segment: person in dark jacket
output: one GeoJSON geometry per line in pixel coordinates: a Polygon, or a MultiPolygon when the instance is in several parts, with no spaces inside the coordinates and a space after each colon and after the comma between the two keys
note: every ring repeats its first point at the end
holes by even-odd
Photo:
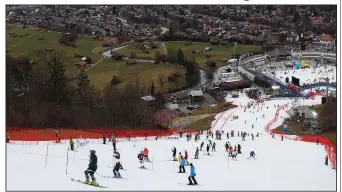
{"type": "Polygon", "coordinates": [[[114,136],[113,135],[112,140],[113,149],[115,152],[116,148],[116,137],[114,136]]]}
{"type": "Polygon", "coordinates": [[[240,144],[238,144],[237,149],[238,154],[241,154],[241,148],[240,144]]]}
{"type": "Polygon", "coordinates": [[[144,155],[142,150],[138,155],[139,156],[137,156],[139,161],[141,165],[140,168],[142,169],[146,169],[146,167],[144,165],[144,155]]]}
{"type": "Polygon", "coordinates": [[[71,136],[69,143],[70,143],[70,150],[73,151],[74,151],[74,142],[71,136]]]}
{"type": "Polygon", "coordinates": [[[207,155],[210,155],[209,151],[210,147],[208,143],[206,149],[207,151],[207,155]]]}
{"type": "Polygon", "coordinates": [[[325,160],[325,165],[328,165],[328,159],[329,161],[328,155],[326,155],[325,160]]]}
{"type": "Polygon", "coordinates": [[[204,144],[204,142],[202,142],[200,146],[200,151],[202,151],[202,148],[204,144]]]}
{"type": "Polygon", "coordinates": [[[94,173],[95,173],[97,169],[97,165],[98,159],[95,153],[97,152],[95,150],[91,150],[90,152],[90,156],[88,168],[85,172],[86,180],[85,182],[86,184],[97,185],[95,175],[94,177],[94,173]],[[89,180],[89,174],[92,180],[91,184],[89,180]]]}
{"type": "Polygon", "coordinates": [[[217,143],[213,142],[212,149],[212,151],[216,151],[216,144],[217,143]]]}
{"type": "Polygon", "coordinates": [[[248,158],[249,160],[252,156],[254,160],[255,158],[255,152],[252,150],[250,153],[250,157],[248,158]]]}
{"type": "Polygon", "coordinates": [[[199,150],[197,146],[195,154],[195,158],[193,159],[198,159],[199,151],[199,150]]]}
{"type": "Polygon", "coordinates": [[[226,141],[225,146],[226,152],[228,152],[228,147],[229,149],[228,143],[226,141]]]}
{"type": "Polygon", "coordinates": [[[196,174],[194,165],[191,163],[190,164],[190,176],[188,177],[189,183],[188,185],[197,185],[197,182],[195,178],[196,174]]]}
{"type": "Polygon", "coordinates": [[[181,156],[181,159],[179,168],[179,172],[177,173],[185,173],[185,168],[186,162],[183,156],[181,156]]]}
{"type": "Polygon", "coordinates": [[[106,144],[106,137],[104,133],[103,136],[103,144],[106,144]]]}
{"type": "Polygon", "coordinates": [[[114,176],[113,178],[122,178],[120,172],[119,171],[122,166],[119,160],[116,160],[116,162],[113,170],[114,176]]]}
{"type": "Polygon", "coordinates": [[[177,161],[176,157],[176,153],[177,151],[175,147],[174,146],[172,150],[173,156],[173,161],[177,161]]]}

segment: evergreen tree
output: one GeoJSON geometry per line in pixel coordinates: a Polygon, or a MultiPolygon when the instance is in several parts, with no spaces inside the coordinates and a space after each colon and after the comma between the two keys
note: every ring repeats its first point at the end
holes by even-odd
{"type": "Polygon", "coordinates": [[[58,105],[62,102],[62,100],[66,99],[68,98],[68,94],[66,94],[66,84],[68,81],[68,79],[65,74],[64,55],[62,52],[60,52],[53,50],[48,50],[40,52],[40,59],[41,63],[45,64],[45,66],[47,70],[49,75],[49,79],[48,81],[51,85],[51,90],[52,88],[51,94],[58,105]]]}
{"type": "Polygon", "coordinates": [[[77,91],[78,99],[80,103],[88,103],[91,101],[91,97],[94,96],[95,92],[95,88],[94,87],[90,85],[90,81],[87,74],[85,70],[81,70],[80,74],[78,75],[77,82],[77,91]]]}
{"type": "Polygon", "coordinates": [[[179,48],[178,53],[178,59],[177,60],[180,65],[185,66],[185,61],[183,52],[181,48],[179,48]]]}

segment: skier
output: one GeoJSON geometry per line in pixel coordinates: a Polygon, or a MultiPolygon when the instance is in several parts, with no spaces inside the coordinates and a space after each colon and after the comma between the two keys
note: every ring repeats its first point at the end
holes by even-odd
{"type": "Polygon", "coordinates": [[[113,151],[114,150],[115,152],[116,148],[116,139],[114,135],[112,138],[113,151]]]}
{"type": "Polygon", "coordinates": [[[325,160],[325,165],[328,165],[328,155],[326,155],[325,160]]]}
{"type": "Polygon", "coordinates": [[[254,140],[254,136],[255,135],[251,134],[252,140],[254,140]]]}
{"type": "Polygon", "coordinates": [[[188,177],[189,183],[188,185],[197,185],[197,182],[195,178],[196,174],[194,165],[191,163],[190,164],[190,176],[188,177]]]}
{"type": "Polygon", "coordinates": [[[281,135],[281,141],[283,141],[283,135],[281,135]]]}
{"type": "Polygon", "coordinates": [[[186,163],[186,162],[183,156],[181,156],[181,159],[179,168],[179,172],[177,173],[185,173],[185,167],[184,167],[186,163]]]}
{"type": "Polygon", "coordinates": [[[119,170],[120,170],[122,166],[119,159],[117,159],[115,164],[114,167],[113,171],[114,175],[113,178],[122,178],[120,173],[119,170]]]}
{"type": "Polygon", "coordinates": [[[227,155],[231,156],[233,151],[233,147],[231,145],[229,148],[229,154],[227,155]]]}
{"type": "Polygon", "coordinates": [[[174,146],[172,150],[173,156],[173,161],[174,161],[178,160],[176,158],[176,151],[177,151],[175,147],[174,146]]]}
{"type": "Polygon", "coordinates": [[[144,165],[144,155],[142,150],[138,155],[138,159],[139,159],[141,165],[140,168],[142,169],[146,169],[146,167],[144,165]]]}
{"type": "Polygon", "coordinates": [[[188,153],[186,149],[185,151],[184,158],[186,162],[187,166],[189,164],[188,161],[188,153]]]}
{"type": "Polygon", "coordinates": [[[255,160],[255,152],[252,150],[251,149],[250,156],[248,159],[250,159],[252,156],[255,160]]]}
{"type": "MultiPolygon", "coordinates": [[[[116,160],[120,160],[120,153],[118,151],[114,151],[114,157],[116,160]]],[[[123,169],[122,165],[120,162],[120,167],[118,168],[123,169]]]]}
{"type": "Polygon", "coordinates": [[[227,139],[229,139],[229,132],[227,132],[227,133],[226,136],[227,134],[227,139]]]}
{"type": "Polygon", "coordinates": [[[225,146],[226,152],[228,152],[228,143],[226,141],[225,146]]]}
{"type": "Polygon", "coordinates": [[[195,154],[195,158],[193,159],[198,159],[199,151],[199,150],[197,146],[195,154]]]}
{"type": "Polygon", "coordinates": [[[259,137],[259,133],[257,131],[256,137],[259,137]]]}
{"type": "Polygon", "coordinates": [[[216,151],[216,144],[217,143],[213,142],[212,149],[212,151],[216,151]]]}
{"type": "Polygon", "coordinates": [[[209,151],[210,147],[208,143],[206,149],[207,151],[207,155],[210,155],[209,151]]]}
{"type": "Polygon", "coordinates": [[[204,141],[203,141],[200,146],[200,151],[202,151],[202,148],[204,144],[204,141]]]}
{"type": "Polygon", "coordinates": [[[144,154],[145,161],[150,162],[149,157],[148,159],[148,154],[149,152],[147,148],[145,147],[143,152],[144,154]]]}
{"type": "Polygon", "coordinates": [[[237,157],[237,152],[234,151],[231,155],[232,159],[238,160],[237,157]]]}
{"type": "Polygon", "coordinates": [[[104,133],[103,136],[103,144],[106,144],[106,137],[104,133]]]}
{"type": "Polygon", "coordinates": [[[237,146],[235,144],[233,152],[236,152],[237,148],[237,146]]]}
{"type": "Polygon", "coordinates": [[[90,150],[90,156],[88,168],[85,172],[86,181],[84,183],[86,184],[97,185],[96,180],[94,174],[96,172],[97,168],[97,164],[98,160],[96,154],[95,155],[96,151],[94,150],[90,150]],[[90,184],[89,177],[89,173],[92,180],[92,181],[90,184]]]}
{"type": "Polygon", "coordinates": [[[74,151],[74,142],[71,136],[69,143],[70,143],[70,150],[73,151],[74,151]]]}
{"type": "Polygon", "coordinates": [[[239,130],[237,136],[240,137],[240,133],[239,130]]]}
{"type": "Polygon", "coordinates": [[[182,157],[181,152],[179,152],[179,154],[177,158],[178,162],[180,162],[182,157]]]}
{"type": "Polygon", "coordinates": [[[239,143],[237,148],[238,154],[241,154],[241,147],[239,143]]]}
{"type": "Polygon", "coordinates": [[[252,130],[254,128],[254,124],[252,124],[252,130]]]}

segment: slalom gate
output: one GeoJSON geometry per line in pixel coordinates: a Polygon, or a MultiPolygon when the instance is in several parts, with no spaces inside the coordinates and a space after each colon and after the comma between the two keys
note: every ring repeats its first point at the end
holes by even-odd
{"type": "Polygon", "coordinates": [[[324,147],[328,155],[328,156],[333,168],[336,169],[337,156],[337,147],[327,138],[320,136],[295,136],[293,137],[283,134],[281,131],[271,130],[271,126],[278,120],[279,114],[280,111],[283,110],[288,107],[288,104],[284,104],[286,105],[283,105],[278,108],[274,117],[273,120],[268,123],[265,128],[265,131],[269,133],[273,133],[276,135],[283,135],[284,138],[289,140],[293,140],[305,142],[317,142],[317,138],[321,144],[325,146],[324,147]]]}

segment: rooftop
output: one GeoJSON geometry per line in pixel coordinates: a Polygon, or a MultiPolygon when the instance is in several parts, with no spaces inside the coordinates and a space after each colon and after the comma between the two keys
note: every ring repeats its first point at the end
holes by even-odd
{"type": "Polygon", "coordinates": [[[203,96],[203,94],[202,90],[191,90],[189,93],[189,95],[194,96],[203,96]]]}

